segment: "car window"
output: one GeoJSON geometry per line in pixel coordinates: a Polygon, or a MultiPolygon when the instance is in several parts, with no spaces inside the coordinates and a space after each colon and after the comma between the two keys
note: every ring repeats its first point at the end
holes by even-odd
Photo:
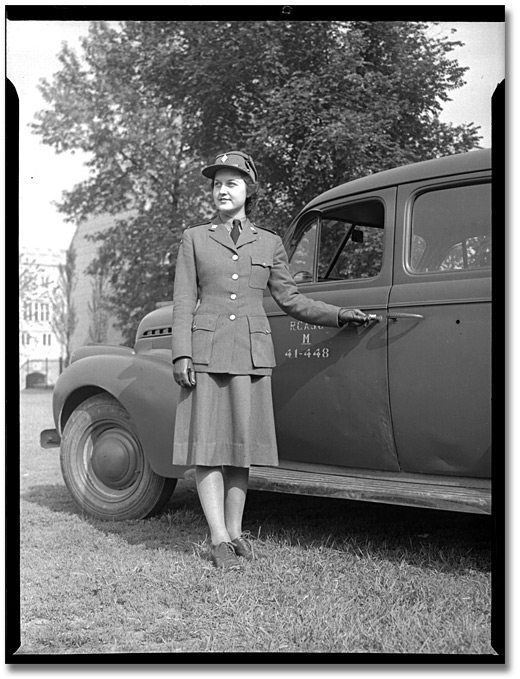
{"type": "Polygon", "coordinates": [[[378,275],[382,267],[384,239],[384,207],[380,201],[372,200],[337,207],[296,230],[296,245],[290,257],[290,269],[296,282],[312,281],[316,275],[318,282],[323,281],[372,278],[378,275]],[[317,267],[313,266],[317,255],[317,267]]]}
{"type": "Polygon", "coordinates": [[[482,183],[474,185],[466,185],[447,188],[427,192],[418,196],[413,204],[411,237],[409,252],[409,266],[412,271],[418,273],[461,271],[491,267],[491,185],[482,183]]]}
{"type": "Polygon", "coordinates": [[[412,235],[411,253],[411,264],[413,269],[417,269],[426,249],[426,241],[420,236],[416,234],[412,235]]]}
{"type": "Polygon", "coordinates": [[[440,265],[440,270],[453,270],[464,269],[485,268],[491,266],[491,239],[490,234],[468,238],[452,247],[443,260],[440,265]]]}
{"type": "Polygon", "coordinates": [[[327,220],[323,220],[320,236],[320,242],[318,264],[318,281],[372,278],[380,272],[382,264],[383,242],[384,231],[380,228],[367,226],[363,226],[348,222],[327,220]]]}

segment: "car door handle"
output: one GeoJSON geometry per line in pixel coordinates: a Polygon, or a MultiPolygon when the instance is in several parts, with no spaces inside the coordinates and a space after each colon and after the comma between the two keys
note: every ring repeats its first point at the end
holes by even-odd
{"type": "Polygon", "coordinates": [[[375,322],[377,323],[382,322],[383,318],[381,315],[375,314],[367,314],[366,318],[363,324],[366,328],[371,322],[375,322]]]}
{"type": "Polygon", "coordinates": [[[423,320],[424,316],[420,314],[416,314],[403,312],[393,312],[388,314],[388,318],[396,323],[400,319],[423,320]]]}

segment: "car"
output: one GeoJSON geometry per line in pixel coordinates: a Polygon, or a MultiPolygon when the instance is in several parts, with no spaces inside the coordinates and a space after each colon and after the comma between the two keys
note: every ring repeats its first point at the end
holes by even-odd
{"type": "MultiPolygon", "coordinates": [[[[290,270],[302,294],[343,307],[360,307],[371,318],[361,327],[332,328],[303,323],[283,313],[266,290],[264,302],[274,341],[277,365],[271,377],[280,460],[278,467],[251,467],[249,488],[490,515],[491,511],[491,150],[474,151],[395,168],[342,184],[314,198],[292,221],[284,239],[290,270]]],[[[179,478],[190,477],[190,469],[172,466],[172,436],[179,389],[172,377],[171,352],[172,305],[166,302],[141,319],[134,348],[92,344],[79,349],[57,381],[53,395],[54,428],[41,433],[43,447],[61,445],[61,467],[65,483],[78,506],[90,516],[108,520],[142,519],[164,509],[179,478]]]]}

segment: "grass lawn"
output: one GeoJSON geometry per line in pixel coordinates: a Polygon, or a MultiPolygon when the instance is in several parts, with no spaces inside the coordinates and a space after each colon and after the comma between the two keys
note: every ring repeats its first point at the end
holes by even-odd
{"type": "Polygon", "coordinates": [[[260,652],[296,653],[495,654],[491,646],[491,521],[489,517],[250,491],[246,507],[245,526],[252,534],[257,559],[237,572],[220,572],[210,564],[207,531],[193,483],[181,481],[163,515],[148,520],[107,523],[82,516],[70,498],[61,478],[58,449],[39,449],[39,430],[52,426],[50,393],[25,391],[21,395],[22,439],[21,474],[21,654],[260,652]]]}

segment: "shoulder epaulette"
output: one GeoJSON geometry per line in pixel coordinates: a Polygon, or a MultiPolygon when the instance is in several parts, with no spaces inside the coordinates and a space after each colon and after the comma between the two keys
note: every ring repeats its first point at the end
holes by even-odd
{"type": "Polygon", "coordinates": [[[253,222],[251,222],[255,228],[262,230],[264,230],[274,234],[274,235],[278,235],[274,230],[261,226],[253,222]]]}
{"type": "Polygon", "coordinates": [[[209,224],[213,221],[211,220],[204,220],[206,221],[196,223],[191,225],[187,226],[185,230],[199,226],[201,226],[209,224]]]}

